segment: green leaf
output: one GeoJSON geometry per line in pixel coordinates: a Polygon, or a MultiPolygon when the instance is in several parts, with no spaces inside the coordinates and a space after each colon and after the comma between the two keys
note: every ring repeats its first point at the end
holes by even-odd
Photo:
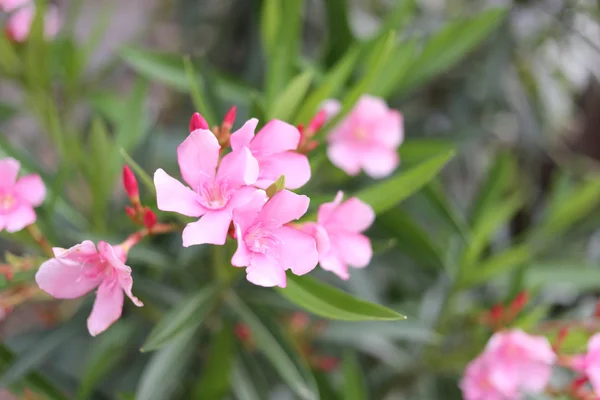
{"type": "Polygon", "coordinates": [[[248,359],[253,356],[249,355],[243,356],[240,354],[233,367],[231,372],[232,376],[232,390],[237,400],[263,400],[268,398],[269,385],[265,378],[262,374],[258,375],[260,368],[258,365],[248,365],[248,359]]]}
{"type": "Polygon", "coordinates": [[[124,350],[128,348],[129,343],[135,332],[135,325],[128,320],[123,319],[112,325],[110,329],[103,333],[95,342],[80,379],[80,384],[77,396],[77,399],[83,400],[91,398],[91,395],[101,380],[123,361],[127,354],[124,350]]]}
{"type": "Polygon", "coordinates": [[[185,71],[181,57],[177,55],[170,55],[157,53],[131,47],[125,47],[120,50],[120,54],[124,61],[145,78],[163,83],[173,88],[187,93],[189,89],[189,81],[185,71]]]}
{"type": "Polygon", "coordinates": [[[389,97],[393,92],[394,88],[398,86],[403,80],[409,71],[418,52],[418,42],[414,39],[410,39],[401,43],[394,48],[390,56],[378,78],[375,82],[370,92],[375,95],[383,97],[389,97]]]}
{"type": "Polygon", "coordinates": [[[392,30],[399,32],[402,32],[402,30],[406,25],[414,16],[417,7],[416,0],[401,0],[395,2],[395,7],[387,13],[379,30],[379,36],[383,35],[392,30]]]}
{"type": "Polygon", "coordinates": [[[183,386],[183,376],[194,355],[195,343],[194,337],[196,330],[194,327],[189,327],[170,342],[167,346],[155,353],[146,366],[140,378],[135,397],[136,399],[153,400],[165,400],[174,397],[175,393],[183,386]]]}
{"type": "Polygon", "coordinates": [[[97,117],[93,119],[88,143],[89,152],[86,156],[82,155],[81,164],[86,166],[85,174],[92,193],[92,210],[93,218],[96,228],[104,227],[106,219],[107,206],[114,183],[109,174],[97,172],[105,170],[107,160],[112,160],[114,157],[115,149],[102,119],[97,117]]]}
{"type": "Polygon", "coordinates": [[[282,14],[281,10],[282,6],[282,0],[264,0],[261,12],[261,36],[263,49],[268,58],[272,57],[277,41],[277,36],[279,31],[280,23],[283,19],[279,18],[282,14]]]}
{"type": "Polygon", "coordinates": [[[183,58],[185,71],[193,102],[196,108],[204,117],[208,121],[209,125],[217,123],[217,116],[210,102],[202,80],[197,79],[197,75],[195,74],[193,65],[189,57],[189,56],[183,58]]]}
{"type": "Polygon", "coordinates": [[[266,192],[267,197],[271,198],[272,197],[276,194],[281,191],[285,188],[285,175],[281,175],[276,181],[267,188],[265,192],[266,192]]]}
{"type": "Polygon", "coordinates": [[[278,338],[276,334],[266,326],[263,323],[235,294],[230,293],[228,301],[233,310],[250,329],[254,340],[265,356],[271,363],[282,378],[296,394],[299,398],[308,400],[319,399],[318,394],[314,380],[304,365],[299,363],[301,358],[298,354],[291,355],[289,347],[278,338]]]}
{"type": "Polygon", "coordinates": [[[163,316],[156,326],[153,328],[141,349],[142,352],[152,351],[162,347],[174,340],[181,334],[188,331],[192,326],[194,330],[202,324],[204,318],[212,308],[217,299],[217,295],[220,291],[219,286],[213,286],[204,288],[193,294],[183,299],[163,316]]]}
{"type": "Polygon", "coordinates": [[[207,360],[203,365],[203,373],[195,390],[195,399],[218,400],[223,398],[228,394],[230,387],[231,371],[234,363],[235,351],[235,339],[232,326],[226,324],[221,329],[219,333],[215,335],[209,356],[207,360]]]}
{"type": "Polygon", "coordinates": [[[451,141],[443,139],[407,139],[402,144],[399,149],[401,165],[404,166],[410,166],[424,160],[438,155],[441,153],[456,150],[456,145],[451,141]]]}
{"type": "Polygon", "coordinates": [[[475,268],[471,269],[470,273],[466,276],[462,277],[459,287],[464,289],[473,286],[484,283],[498,276],[506,273],[520,266],[524,263],[530,260],[534,253],[530,246],[526,245],[519,245],[494,255],[483,261],[475,268]]]}
{"type": "Polygon", "coordinates": [[[62,326],[45,336],[33,346],[29,348],[22,354],[10,365],[2,373],[0,377],[0,387],[4,387],[24,377],[28,372],[37,367],[48,358],[53,351],[70,339],[77,333],[77,327],[73,324],[62,325],[62,326]]]}
{"type": "Polygon", "coordinates": [[[335,97],[340,91],[354,70],[359,57],[360,52],[358,46],[353,46],[346,53],[331,69],[325,76],[322,82],[317,88],[312,91],[304,102],[300,110],[296,119],[296,123],[306,123],[316,114],[321,103],[327,99],[335,97]]]}
{"type": "Polygon", "coordinates": [[[347,50],[354,41],[354,38],[350,29],[348,19],[350,14],[347,0],[328,0],[324,2],[326,10],[328,37],[328,44],[325,62],[328,65],[333,65],[347,50]]]}
{"type": "Polygon", "coordinates": [[[18,110],[14,107],[13,106],[6,103],[0,103],[0,123],[2,123],[12,118],[13,116],[17,114],[18,110]]]}
{"type": "Polygon", "coordinates": [[[369,204],[378,215],[392,208],[424,186],[434,178],[446,164],[455,155],[454,151],[448,151],[421,163],[410,169],[398,173],[384,181],[371,186],[356,193],[354,195],[369,204]]]}
{"type": "Polygon", "coordinates": [[[476,16],[465,20],[450,22],[427,41],[421,53],[415,60],[395,91],[405,92],[424,83],[436,75],[450,68],[456,64],[500,25],[506,14],[506,10],[497,8],[487,10],[476,16]]]}
{"type": "Polygon", "coordinates": [[[0,67],[5,74],[11,75],[17,72],[20,66],[20,62],[17,54],[13,45],[9,40],[7,35],[0,35],[0,67]]]}
{"type": "Polygon", "coordinates": [[[356,355],[349,351],[346,351],[343,360],[342,369],[344,378],[343,395],[344,400],[364,400],[368,399],[365,379],[362,373],[360,365],[356,359],[356,355]]]}
{"type": "Polygon", "coordinates": [[[398,208],[387,211],[377,218],[376,226],[381,226],[389,232],[394,235],[396,246],[405,254],[410,257],[419,265],[428,268],[443,269],[444,265],[440,249],[432,241],[429,234],[421,229],[407,213],[398,208]]]}
{"type": "Polygon", "coordinates": [[[585,292],[600,289],[600,274],[597,264],[583,264],[579,261],[570,261],[566,260],[561,262],[543,263],[536,263],[527,266],[525,276],[525,284],[527,288],[532,289],[539,287],[555,290],[561,288],[572,288],[578,292],[585,292]]]}
{"type": "Polygon", "coordinates": [[[279,119],[285,121],[292,121],[296,111],[304,98],[310,86],[313,76],[313,72],[309,70],[299,74],[291,81],[283,92],[278,96],[277,101],[272,105],[269,119],[279,119]]]}
{"type": "Polygon", "coordinates": [[[316,315],[330,319],[351,321],[374,320],[398,320],[405,319],[406,317],[384,306],[356,298],[338,289],[320,282],[312,277],[306,276],[301,277],[289,274],[287,278],[287,287],[284,289],[277,289],[280,294],[293,303],[316,315]]]}

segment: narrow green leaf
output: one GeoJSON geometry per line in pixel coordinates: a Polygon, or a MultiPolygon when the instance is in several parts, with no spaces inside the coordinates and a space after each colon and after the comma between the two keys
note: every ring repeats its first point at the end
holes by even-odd
{"type": "Polygon", "coordinates": [[[451,141],[443,139],[406,139],[399,148],[400,160],[402,166],[411,166],[426,159],[433,157],[445,152],[456,150],[456,145],[451,141]]]}
{"type": "Polygon", "coordinates": [[[448,197],[444,190],[439,178],[435,178],[423,188],[422,193],[425,198],[446,224],[454,229],[454,230],[463,242],[468,242],[470,234],[469,230],[462,213],[453,203],[448,197]]]}
{"type": "Polygon", "coordinates": [[[262,375],[258,379],[256,376],[259,371],[259,367],[254,365],[247,365],[246,358],[252,357],[249,355],[244,357],[240,354],[233,367],[231,372],[232,376],[232,390],[237,400],[263,400],[267,398],[269,389],[268,383],[262,375]]]}
{"type": "Polygon", "coordinates": [[[199,382],[195,389],[195,399],[218,400],[224,398],[230,390],[231,371],[234,363],[235,349],[235,339],[232,325],[225,324],[215,336],[213,341],[208,359],[203,365],[203,372],[199,382]]]}
{"type": "Polygon", "coordinates": [[[217,124],[217,116],[209,100],[204,86],[203,81],[199,80],[194,72],[194,68],[189,56],[185,56],[183,60],[186,75],[191,95],[194,105],[198,111],[202,114],[209,124],[217,124]]]}
{"type": "Polygon", "coordinates": [[[194,337],[196,330],[194,327],[189,327],[170,342],[167,346],[155,353],[142,372],[136,392],[135,399],[154,400],[165,400],[174,397],[177,391],[183,387],[183,376],[194,355],[195,343],[194,337]]]}
{"type": "Polygon", "coordinates": [[[355,193],[356,197],[371,205],[376,214],[380,214],[390,209],[420,189],[433,179],[454,155],[454,151],[448,151],[421,163],[414,167],[405,171],[400,172],[388,179],[355,193]]]}
{"type": "Polygon", "coordinates": [[[385,34],[391,30],[394,30],[398,32],[402,32],[402,30],[413,17],[417,7],[417,0],[401,0],[396,2],[394,8],[387,13],[380,28],[379,33],[380,36],[385,34]]]}
{"type": "Polygon", "coordinates": [[[269,119],[279,119],[285,121],[293,120],[297,109],[304,98],[310,86],[313,76],[313,72],[309,70],[299,74],[291,81],[283,92],[278,96],[277,101],[272,105],[269,119]]]}
{"type": "Polygon", "coordinates": [[[277,337],[235,294],[230,293],[228,301],[233,310],[252,331],[253,338],[256,342],[258,346],[273,365],[275,369],[294,392],[302,399],[310,400],[319,398],[314,381],[304,365],[297,363],[301,360],[299,355],[291,356],[282,344],[278,341],[277,337]]]}
{"type": "Polygon", "coordinates": [[[421,266],[426,268],[443,269],[444,265],[440,250],[433,242],[427,232],[423,231],[407,213],[398,208],[394,208],[378,216],[376,225],[384,228],[394,236],[396,246],[406,255],[410,257],[421,266]]]}
{"type": "MultiPolygon", "coordinates": [[[[120,112],[115,133],[115,141],[118,146],[130,151],[136,147],[143,139],[150,128],[149,123],[150,119],[146,107],[148,96],[149,86],[148,82],[142,79],[138,79],[132,89],[120,112]]],[[[118,171],[119,161],[117,156],[114,160],[116,164],[115,167],[118,171]]]]}
{"type": "Polygon", "coordinates": [[[20,63],[18,56],[14,48],[12,43],[8,40],[8,35],[0,35],[0,67],[5,74],[11,75],[18,71],[20,63]]]}
{"type": "Polygon", "coordinates": [[[160,82],[180,91],[185,92],[189,91],[189,81],[185,71],[181,57],[176,55],[169,55],[157,53],[131,47],[123,47],[119,53],[125,62],[141,75],[148,79],[160,82]]]}
{"type": "Polygon", "coordinates": [[[412,65],[418,51],[417,40],[413,39],[409,39],[401,43],[394,48],[390,56],[378,78],[374,83],[370,93],[383,97],[387,97],[391,95],[396,87],[401,83],[409,71],[412,65]]]}
{"type": "Polygon", "coordinates": [[[77,396],[77,399],[83,400],[91,398],[92,393],[102,379],[109,373],[126,357],[128,345],[135,332],[135,326],[131,321],[125,320],[121,320],[100,336],[94,344],[80,379],[80,384],[77,396]]]}
{"type": "Polygon", "coordinates": [[[536,263],[527,266],[525,277],[525,285],[528,289],[532,290],[540,286],[545,289],[572,288],[579,292],[583,292],[600,289],[600,274],[597,264],[582,264],[578,261],[566,261],[561,262],[543,263],[536,263]]]}
{"type": "Polygon", "coordinates": [[[268,58],[272,57],[277,41],[277,37],[280,26],[280,22],[284,20],[280,17],[282,14],[281,10],[282,6],[281,4],[282,0],[264,0],[261,12],[261,32],[262,46],[268,58]]]}
{"type": "Polygon", "coordinates": [[[306,276],[301,277],[290,274],[287,278],[287,287],[283,289],[277,289],[279,293],[293,303],[316,315],[327,318],[337,320],[355,321],[370,320],[398,320],[405,319],[406,317],[384,306],[356,298],[338,289],[320,282],[312,277],[306,276]]]}
{"type": "Polygon", "coordinates": [[[342,369],[344,378],[343,395],[344,400],[366,400],[368,399],[366,383],[359,364],[355,354],[349,351],[346,351],[343,360],[342,369]]]}
{"type": "Polygon", "coordinates": [[[326,11],[328,36],[328,44],[325,61],[326,65],[333,65],[347,50],[354,41],[354,38],[349,25],[349,18],[350,14],[347,0],[328,0],[324,2],[326,11]]]}
{"type": "Polygon", "coordinates": [[[524,263],[530,260],[534,253],[530,246],[526,245],[519,245],[494,255],[485,260],[479,265],[471,270],[469,274],[461,279],[459,286],[464,289],[473,286],[484,283],[496,277],[507,273],[522,265],[524,263]]]}
{"type": "Polygon", "coordinates": [[[155,327],[153,328],[145,342],[142,346],[141,351],[144,352],[156,350],[164,346],[177,338],[191,327],[195,329],[202,323],[204,318],[212,308],[216,301],[217,295],[221,290],[218,286],[204,288],[182,300],[164,315],[155,327]]]}
{"type": "Polygon", "coordinates": [[[354,70],[359,57],[360,52],[358,47],[355,46],[348,49],[344,57],[339,60],[325,76],[321,84],[310,93],[300,110],[296,119],[296,123],[307,123],[317,112],[319,107],[324,100],[335,97],[340,91],[354,70]]]}

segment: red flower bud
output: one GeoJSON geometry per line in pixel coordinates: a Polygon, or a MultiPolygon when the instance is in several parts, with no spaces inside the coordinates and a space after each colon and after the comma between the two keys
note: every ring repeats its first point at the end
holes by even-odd
{"type": "Polygon", "coordinates": [[[150,209],[146,207],[143,218],[143,222],[147,229],[151,229],[152,228],[156,225],[157,221],[157,217],[155,213],[150,209]]]}
{"type": "Polygon", "coordinates": [[[202,115],[197,112],[192,115],[189,125],[189,129],[190,133],[198,129],[209,129],[209,126],[207,122],[202,115]]]}
{"type": "Polygon", "coordinates": [[[301,123],[296,126],[301,135],[302,136],[303,136],[304,130],[304,124],[301,123]]]}
{"type": "Polygon", "coordinates": [[[327,119],[327,115],[326,111],[323,109],[321,109],[310,122],[308,126],[308,130],[313,134],[320,130],[322,126],[323,126],[327,119]]]}
{"type": "Polygon", "coordinates": [[[247,325],[240,323],[234,327],[234,331],[236,335],[239,339],[241,341],[244,343],[249,343],[252,339],[252,333],[250,329],[247,325]]]}
{"type": "Polygon", "coordinates": [[[134,205],[136,204],[136,199],[139,203],[139,192],[137,180],[135,176],[127,164],[123,168],[123,184],[126,192],[134,205]]]}
{"type": "Polygon", "coordinates": [[[310,323],[310,319],[308,315],[302,312],[296,312],[291,315],[290,321],[290,327],[293,332],[300,333],[306,330],[310,323]]]}
{"type": "Polygon", "coordinates": [[[230,129],[233,125],[235,121],[236,117],[236,106],[232,106],[226,114],[223,121],[223,127],[227,129],[230,129]]]}
{"type": "Polygon", "coordinates": [[[490,318],[491,322],[494,327],[498,327],[501,323],[504,315],[504,309],[502,305],[498,304],[494,306],[493,306],[490,311],[490,318]]]}

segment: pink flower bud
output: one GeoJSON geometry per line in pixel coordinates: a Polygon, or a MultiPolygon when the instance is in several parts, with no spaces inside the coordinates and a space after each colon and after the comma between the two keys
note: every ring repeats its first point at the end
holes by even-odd
{"type": "Polygon", "coordinates": [[[146,208],[144,213],[143,222],[147,229],[151,229],[152,228],[156,225],[157,221],[157,217],[155,213],[150,209],[146,208]]]}
{"type": "Polygon", "coordinates": [[[223,121],[223,127],[227,129],[230,129],[233,125],[235,121],[236,115],[236,106],[232,106],[226,114],[223,121]]]}
{"type": "Polygon", "coordinates": [[[192,115],[189,125],[189,129],[190,133],[196,130],[201,129],[209,129],[209,126],[207,122],[202,115],[197,112],[192,115]]]}
{"type": "Polygon", "coordinates": [[[137,215],[137,213],[133,207],[129,206],[125,206],[125,211],[126,213],[130,218],[131,219],[135,221],[135,219],[137,215]]]}
{"type": "Polygon", "coordinates": [[[321,129],[327,119],[327,114],[326,110],[322,109],[315,116],[310,122],[308,126],[308,130],[313,134],[321,129]]]}
{"type": "Polygon", "coordinates": [[[123,168],[123,183],[125,190],[129,197],[132,201],[132,203],[136,204],[135,198],[139,201],[139,192],[137,180],[135,176],[127,164],[123,168]]]}

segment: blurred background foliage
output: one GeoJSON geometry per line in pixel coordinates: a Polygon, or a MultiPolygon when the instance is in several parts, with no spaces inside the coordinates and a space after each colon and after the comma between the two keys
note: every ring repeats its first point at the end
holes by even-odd
{"type": "MultiPolygon", "coordinates": [[[[83,327],[89,298],[78,301],[28,304],[16,309],[2,324],[1,385],[18,394],[27,388],[43,398],[116,399],[218,398],[253,399],[461,399],[457,381],[466,363],[481,350],[490,333],[479,322],[479,314],[498,302],[509,302],[519,291],[528,290],[533,300],[516,324],[534,331],[542,321],[579,319],[591,314],[600,291],[600,238],[597,228],[600,217],[600,111],[600,48],[599,3],[594,0],[194,0],[110,2],[57,1],[66,24],[54,42],[41,40],[41,18],[37,17],[29,42],[18,46],[0,38],[0,154],[20,159],[26,171],[40,173],[49,187],[49,197],[39,211],[39,225],[53,243],[66,247],[87,238],[119,243],[133,228],[122,211],[126,198],[116,183],[124,161],[137,168],[147,204],[153,205],[153,187],[146,174],[159,167],[176,170],[174,150],[186,135],[190,113],[200,111],[211,124],[218,124],[230,105],[238,106],[238,124],[249,116],[307,124],[324,98],[340,98],[347,112],[363,92],[381,96],[404,115],[406,140],[400,150],[404,177],[375,194],[392,198],[369,232],[376,255],[368,269],[352,271],[351,281],[341,282],[320,270],[312,274],[360,298],[383,304],[408,316],[407,321],[328,322],[309,334],[288,321],[296,307],[274,292],[239,283],[223,304],[215,299],[214,265],[232,249],[218,247],[215,255],[202,245],[183,250],[178,235],[155,238],[132,249],[129,262],[134,270],[135,290],[147,307],[123,310],[125,317],[96,339],[89,338],[83,327]],[[306,349],[341,360],[340,366],[325,371],[302,351],[306,349]],[[252,330],[252,343],[240,339],[240,321],[252,330]],[[454,150],[456,155],[439,176],[433,178],[454,150]]],[[[332,167],[320,150],[311,155],[314,179],[304,189],[314,206],[330,200],[339,188],[351,193],[374,183],[364,177],[350,179],[332,167]]],[[[36,254],[28,236],[0,233],[0,244],[10,264],[19,263],[13,254],[36,254]]],[[[0,277],[1,297],[31,280],[34,271],[26,269],[9,281],[0,277]]],[[[587,337],[573,335],[569,344],[575,350],[585,345],[587,337]]]]}

